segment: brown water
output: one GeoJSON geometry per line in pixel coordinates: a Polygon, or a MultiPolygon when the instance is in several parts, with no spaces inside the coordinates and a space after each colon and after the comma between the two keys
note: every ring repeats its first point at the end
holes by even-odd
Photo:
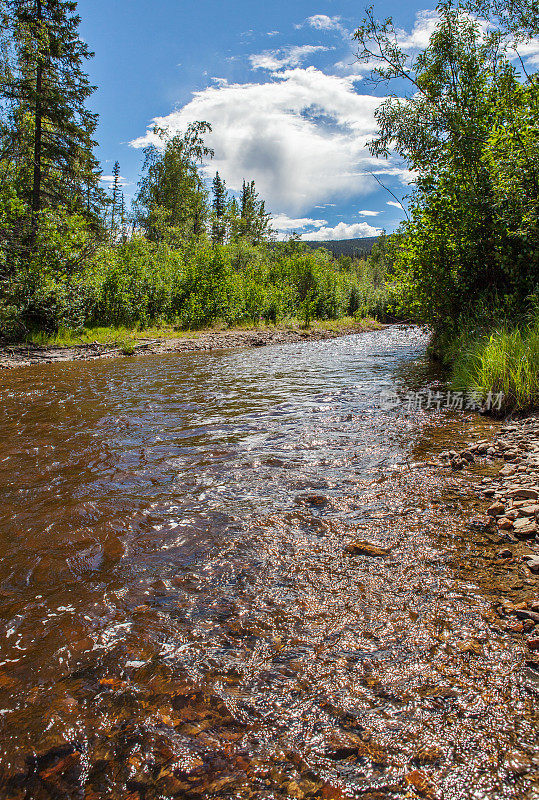
{"type": "Polygon", "coordinates": [[[518,639],[510,636],[490,610],[500,590],[533,597],[536,585],[498,565],[492,534],[469,523],[474,510],[469,477],[407,466],[471,435],[488,433],[495,424],[481,419],[377,407],[381,389],[418,389],[433,380],[424,360],[425,336],[415,328],[394,328],[335,340],[237,351],[56,364],[0,374],[0,548],[0,795],[11,798],[122,798],[126,800],[169,798],[482,798],[539,798],[536,721],[538,678],[518,639]],[[344,548],[355,537],[391,548],[387,559],[345,555],[344,548]]]}

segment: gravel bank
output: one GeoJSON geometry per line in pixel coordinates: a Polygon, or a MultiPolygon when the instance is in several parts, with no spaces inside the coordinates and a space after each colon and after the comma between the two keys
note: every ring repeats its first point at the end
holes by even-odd
{"type": "Polygon", "coordinates": [[[488,477],[484,477],[478,487],[478,491],[489,504],[486,510],[485,523],[493,534],[497,535],[500,548],[497,553],[499,563],[513,569],[517,566],[520,575],[530,588],[526,601],[515,602],[501,595],[496,607],[498,614],[505,619],[506,630],[512,633],[525,635],[529,651],[536,652],[539,659],[539,595],[537,589],[539,581],[539,413],[504,425],[492,441],[482,440],[461,451],[445,451],[440,454],[443,463],[455,470],[460,470],[478,461],[491,462],[495,473],[488,477]]]}
{"type": "Polygon", "coordinates": [[[215,350],[242,347],[258,347],[275,344],[329,339],[376,329],[384,326],[371,321],[330,329],[315,327],[308,329],[298,327],[274,328],[263,328],[217,331],[211,330],[171,339],[138,339],[127,352],[124,344],[104,344],[94,343],[77,345],[68,347],[54,346],[41,346],[28,344],[0,345],[0,368],[13,368],[45,363],[112,358],[150,354],[215,350]]]}

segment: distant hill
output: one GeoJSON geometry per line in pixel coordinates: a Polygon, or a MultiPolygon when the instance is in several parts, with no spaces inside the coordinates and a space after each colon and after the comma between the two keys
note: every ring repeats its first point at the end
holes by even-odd
{"type": "Polygon", "coordinates": [[[330,251],[336,257],[342,255],[346,255],[354,257],[368,255],[372,251],[372,247],[379,237],[375,236],[371,237],[342,240],[314,241],[307,241],[303,240],[305,244],[314,249],[323,247],[330,251]]]}

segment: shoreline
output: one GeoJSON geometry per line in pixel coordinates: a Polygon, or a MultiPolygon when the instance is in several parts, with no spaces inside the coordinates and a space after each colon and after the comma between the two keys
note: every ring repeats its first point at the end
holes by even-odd
{"type": "Polygon", "coordinates": [[[324,340],[381,329],[387,326],[374,320],[368,319],[352,324],[339,324],[339,320],[326,323],[327,328],[316,322],[308,329],[298,325],[228,329],[224,330],[204,329],[175,337],[153,338],[143,338],[127,343],[86,343],[70,345],[39,345],[28,343],[0,344],[0,369],[11,369],[33,365],[107,358],[130,357],[140,355],[161,354],[179,352],[195,352],[248,347],[261,347],[269,345],[324,340]]]}
{"type": "Polygon", "coordinates": [[[530,655],[527,664],[539,678],[539,413],[533,413],[504,422],[492,439],[476,441],[460,451],[444,451],[439,454],[440,463],[456,472],[477,465],[481,469],[488,469],[487,475],[474,471],[472,487],[485,507],[483,514],[470,520],[472,525],[483,527],[495,548],[493,566],[506,579],[497,588],[493,610],[503,631],[524,640],[530,655]]]}

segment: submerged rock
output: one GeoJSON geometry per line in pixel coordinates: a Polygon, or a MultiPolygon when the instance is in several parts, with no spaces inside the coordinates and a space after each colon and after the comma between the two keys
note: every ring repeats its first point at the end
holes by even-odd
{"type": "Polygon", "coordinates": [[[355,540],[345,547],[345,553],[352,555],[362,555],[372,557],[383,557],[389,555],[389,550],[365,541],[355,540]]]}

